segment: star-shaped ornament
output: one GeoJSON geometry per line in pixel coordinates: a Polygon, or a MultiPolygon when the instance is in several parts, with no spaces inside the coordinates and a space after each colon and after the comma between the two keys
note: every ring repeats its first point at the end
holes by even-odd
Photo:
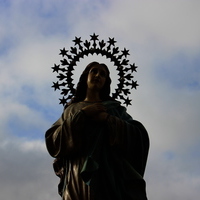
{"type": "Polygon", "coordinates": [[[109,38],[108,44],[109,42],[109,44],[114,46],[116,42],[114,39],[115,38],[109,38]]]}
{"type": "Polygon", "coordinates": [[[126,104],[126,106],[131,105],[131,100],[132,102],[131,98],[130,100],[128,96],[125,100],[124,98],[124,104],[126,104]]]}
{"type": "Polygon", "coordinates": [[[129,49],[128,51],[125,47],[123,51],[122,49],[122,54],[126,57],[131,54],[129,54],[129,49]]]}
{"type": "Polygon", "coordinates": [[[53,72],[57,72],[57,74],[60,69],[59,66],[61,65],[57,65],[55,63],[53,68],[52,66],[53,72]]]}
{"type": "Polygon", "coordinates": [[[78,44],[79,46],[80,44],[82,41],[81,42],[81,37],[77,38],[76,36],[75,39],[73,41],[75,44],[76,46],[78,44]]]}
{"type": "Polygon", "coordinates": [[[57,82],[53,82],[53,86],[51,86],[55,89],[53,90],[58,90],[56,89],[60,90],[60,86],[58,82],[57,80],[57,82]]]}
{"type": "Polygon", "coordinates": [[[58,55],[62,55],[63,58],[66,54],[67,55],[68,50],[65,50],[65,48],[61,49],[60,50],[60,54],[58,55]]]}
{"type": "Polygon", "coordinates": [[[98,41],[98,36],[100,36],[95,34],[95,33],[92,35],[90,35],[91,39],[89,40],[93,40],[95,42],[97,39],[98,41]]]}
{"type": "Polygon", "coordinates": [[[134,63],[131,65],[130,63],[130,68],[133,73],[133,71],[137,72],[136,68],[138,67],[134,65],[136,64],[134,63]]]}
{"type": "Polygon", "coordinates": [[[138,88],[136,87],[140,85],[137,84],[137,81],[133,81],[132,79],[132,85],[131,83],[132,87],[131,89],[135,88],[136,89],[138,88]]]}
{"type": "Polygon", "coordinates": [[[60,104],[63,104],[63,107],[66,103],[67,97],[66,99],[63,95],[62,99],[58,99],[60,100],[60,104]]]}

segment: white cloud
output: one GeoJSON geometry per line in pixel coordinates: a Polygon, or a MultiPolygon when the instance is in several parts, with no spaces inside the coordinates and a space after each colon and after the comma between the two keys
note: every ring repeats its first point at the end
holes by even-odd
{"type": "Polygon", "coordinates": [[[40,141],[34,141],[32,142],[12,137],[12,141],[0,142],[0,154],[1,160],[0,169],[1,179],[0,183],[1,189],[1,199],[13,199],[11,198],[19,199],[51,199],[49,198],[59,199],[57,193],[57,183],[58,179],[56,177],[53,173],[52,162],[53,161],[46,153],[44,143],[40,141]]]}
{"type": "Polygon", "coordinates": [[[118,34],[123,38],[125,33],[126,36],[124,40],[130,39],[130,43],[131,42],[142,45],[146,45],[150,44],[154,48],[158,45],[167,48],[172,47],[175,48],[184,48],[186,47],[191,49],[199,47],[199,37],[200,29],[198,25],[199,9],[199,1],[160,1],[156,0],[150,1],[133,1],[129,0],[125,2],[121,1],[114,2],[107,13],[101,16],[107,27],[109,31],[112,30],[116,34],[123,32],[124,34],[118,34]]]}

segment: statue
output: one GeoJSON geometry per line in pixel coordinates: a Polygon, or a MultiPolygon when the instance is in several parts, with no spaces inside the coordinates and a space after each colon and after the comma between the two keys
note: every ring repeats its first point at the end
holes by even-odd
{"type": "Polygon", "coordinates": [[[63,200],[147,200],[146,193],[145,182],[143,178],[148,154],[149,144],[149,140],[147,132],[142,124],[134,119],[126,112],[126,108],[118,101],[114,98],[110,96],[110,86],[111,82],[110,73],[108,67],[104,64],[96,62],[89,63],[81,75],[75,91],[70,101],[65,104],[64,110],[60,118],[47,131],[45,136],[47,149],[50,155],[55,158],[53,166],[56,174],[60,177],[60,182],[58,188],[60,194],[63,200]]]}

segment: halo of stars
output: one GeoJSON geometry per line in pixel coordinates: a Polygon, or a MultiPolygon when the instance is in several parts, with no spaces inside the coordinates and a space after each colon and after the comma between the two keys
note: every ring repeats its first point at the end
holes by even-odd
{"type": "Polygon", "coordinates": [[[99,41],[99,35],[94,34],[90,36],[90,40],[81,41],[81,37],[75,37],[74,41],[74,46],[67,50],[64,48],[60,50],[60,55],[62,56],[62,60],[60,60],[60,64],[56,64],[52,67],[53,71],[57,73],[58,81],[54,82],[52,86],[55,90],[61,90],[62,98],[58,100],[60,100],[60,104],[63,104],[63,106],[74,96],[75,92],[74,84],[72,77],[74,68],[79,61],[86,56],[95,54],[105,56],[113,62],[115,67],[118,72],[119,77],[117,87],[114,92],[111,96],[116,99],[123,101],[126,106],[131,105],[131,100],[128,96],[130,93],[130,89],[137,89],[138,83],[132,79],[134,78],[133,73],[137,71],[137,67],[134,63],[129,65],[129,61],[127,58],[128,55],[130,55],[128,50],[125,47],[123,50],[119,50],[119,47],[114,46],[116,42],[113,37],[108,39],[107,43],[103,40],[99,41]]]}

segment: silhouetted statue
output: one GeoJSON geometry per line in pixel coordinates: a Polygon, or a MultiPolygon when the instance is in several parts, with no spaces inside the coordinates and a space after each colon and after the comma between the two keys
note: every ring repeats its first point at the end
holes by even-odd
{"type": "Polygon", "coordinates": [[[54,164],[55,173],[60,177],[59,193],[64,200],[147,200],[146,194],[145,183],[143,177],[146,164],[149,146],[149,140],[147,132],[142,124],[134,119],[126,112],[126,108],[122,106],[119,102],[110,97],[110,86],[111,82],[110,75],[108,68],[105,64],[100,64],[96,62],[92,62],[86,67],[81,76],[77,86],[75,94],[71,101],[66,105],[62,115],[52,126],[46,133],[46,144],[48,151],[52,157],[56,158],[54,164]]]}

